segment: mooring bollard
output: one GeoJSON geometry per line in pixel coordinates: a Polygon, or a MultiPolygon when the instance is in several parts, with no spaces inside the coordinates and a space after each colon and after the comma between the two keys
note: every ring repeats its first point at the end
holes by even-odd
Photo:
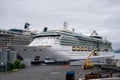
{"type": "Polygon", "coordinates": [[[70,71],[66,72],[66,80],[75,80],[75,72],[73,71],[70,71]]]}

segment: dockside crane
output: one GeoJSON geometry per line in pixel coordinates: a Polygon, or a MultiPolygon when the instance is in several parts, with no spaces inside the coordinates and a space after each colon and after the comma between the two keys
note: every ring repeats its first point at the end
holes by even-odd
{"type": "Polygon", "coordinates": [[[91,56],[95,54],[95,49],[93,49],[85,60],[83,67],[85,69],[89,69],[94,67],[94,63],[89,60],[91,56]]]}

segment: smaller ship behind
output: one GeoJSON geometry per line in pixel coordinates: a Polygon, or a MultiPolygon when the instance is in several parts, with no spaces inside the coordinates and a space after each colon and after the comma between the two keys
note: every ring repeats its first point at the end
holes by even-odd
{"type": "Polygon", "coordinates": [[[1,29],[0,30],[0,49],[2,49],[8,46],[13,45],[28,45],[33,39],[33,38],[36,34],[36,32],[30,31],[28,26],[31,24],[25,23],[25,25],[24,29],[15,29],[15,28],[7,30],[1,29]]]}

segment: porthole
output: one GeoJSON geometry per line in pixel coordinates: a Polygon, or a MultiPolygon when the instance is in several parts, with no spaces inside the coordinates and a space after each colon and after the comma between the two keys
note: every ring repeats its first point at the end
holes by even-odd
{"type": "Polygon", "coordinates": [[[42,51],[42,49],[39,50],[42,51]]]}
{"type": "Polygon", "coordinates": [[[24,51],[27,51],[27,49],[24,49],[24,51]]]}
{"type": "Polygon", "coordinates": [[[33,49],[33,51],[36,51],[36,49],[33,49]]]}

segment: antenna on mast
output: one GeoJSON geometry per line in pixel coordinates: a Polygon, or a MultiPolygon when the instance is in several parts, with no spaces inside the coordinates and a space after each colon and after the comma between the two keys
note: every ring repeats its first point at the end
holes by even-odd
{"type": "Polygon", "coordinates": [[[65,20],[63,27],[64,25],[64,30],[68,30],[67,27],[67,22],[65,20]]]}

